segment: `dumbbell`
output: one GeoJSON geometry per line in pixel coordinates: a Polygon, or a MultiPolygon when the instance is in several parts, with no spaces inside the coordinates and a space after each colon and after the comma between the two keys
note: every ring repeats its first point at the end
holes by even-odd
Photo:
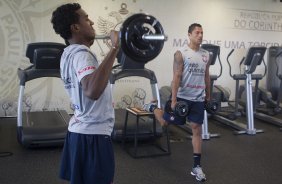
{"type": "Polygon", "coordinates": [[[168,100],[165,105],[165,111],[168,113],[172,113],[177,116],[182,117],[186,117],[188,113],[189,108],[187,103],[183,101],[177,101],[177,102],[174,109],[171,108],[171,100],[168,100]]]}
{"type": "Polygon", "coordinates": [[[189,108],[187,103],[183,101],[179,101],[177,102],[175,107],[173,111],[171,108],[171,100],[168,100],[165,105],[163,117],[165,121],[166,121],[170,124],[179,125],[184,125],[186,122],[186,117],[188,114],[188,112],[189,108]]]}
{"type": "Polygon", "coordinates": [[[215,114],[217,111],[219,107],[219,105],[217,101],[213,100],[209,101],[205,101],[205,110],[210,114],[215,114]]]}

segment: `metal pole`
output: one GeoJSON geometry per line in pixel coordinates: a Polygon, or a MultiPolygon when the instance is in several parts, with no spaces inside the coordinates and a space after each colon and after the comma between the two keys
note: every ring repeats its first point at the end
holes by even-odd
{"type": "Polygon", "coordinates": [[[208,131],[208,122],[207,113],[205,109],[204,114],[204,120],[202,126],[202,139],[206,140],[210,139],[210,135],[208,131]]]}
{"type": "Polygon", "coordinates": [[[144,34],[143,36],[142,34],[142,39],[145,40],[161,40],[166,41],[167,40],[167,36],[162,34],[144,34]]]}
{"type": "MultiPolygon", "coordinates": [[[[248,120],[247,125],[247,134],[252,134],[252,135],[256,134],[256,129],[254,127],[254,122],[253,109],[252,88],[252,81],[251,74],[249,74],[246,72],[246,78],[245,84],[247,99],[247,116],[248,120]]],[[[249,68],[250,67],[246,66],[246,71],[248,70],[249,68]]]]}
{"type": "MultiPolygon", "coordinates": [[[[142,34],[142,39],[145,40],[157,40],[166,41],[168,37],[166,35],[160,34],[144,34],[143,36],[142,34]]],[[[97,35],[96,34],[95,39],[110,39],[110,36],[108,35],[97,35]]]]}

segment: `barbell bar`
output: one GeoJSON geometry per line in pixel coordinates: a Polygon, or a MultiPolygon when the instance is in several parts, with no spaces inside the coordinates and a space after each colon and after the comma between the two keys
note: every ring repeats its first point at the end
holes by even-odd
{"type": "MultiPolygon", "coordinates": [[[[168,37],[166,35],[162,34],[143,34],[142,37],[143,40],[156,40],[167,41],[168,37]]],[[[97,35],[96,34],[95,39],[110,39],[110,36],[108,35],[97,35]]]]}

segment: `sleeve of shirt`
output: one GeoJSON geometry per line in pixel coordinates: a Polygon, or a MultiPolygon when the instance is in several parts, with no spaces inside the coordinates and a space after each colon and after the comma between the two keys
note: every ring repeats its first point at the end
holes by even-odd
{"type": "Polygon", "coordinates": [[[81,50],[74,55],[74,59],[73,66],[79,81],[80,82],[83,77],[92,73],[96,70],[98,66],[98,62],[96,58],[93,54],[89,53],[91,52],[86,50],[81,50]]]}

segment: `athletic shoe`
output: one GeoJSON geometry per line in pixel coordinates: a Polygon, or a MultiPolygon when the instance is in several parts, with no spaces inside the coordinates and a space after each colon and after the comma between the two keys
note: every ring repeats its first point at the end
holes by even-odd
{"type": "Polygon", "coordinates": [[[205,181],[206,181],[206,177],[202,170],[203,169],[199,166],[192,168],[191,175],[195,176],[197,180],[202,182],[205,181]]]}
{"type": "Polygon", "coordinates": [[[146,104],[145,103],[142,107],[142,109],[148,112],[153,112],[154,109],[157,108],[157,104],[155,103],[151,103],[153,102],[146,104]]]}

